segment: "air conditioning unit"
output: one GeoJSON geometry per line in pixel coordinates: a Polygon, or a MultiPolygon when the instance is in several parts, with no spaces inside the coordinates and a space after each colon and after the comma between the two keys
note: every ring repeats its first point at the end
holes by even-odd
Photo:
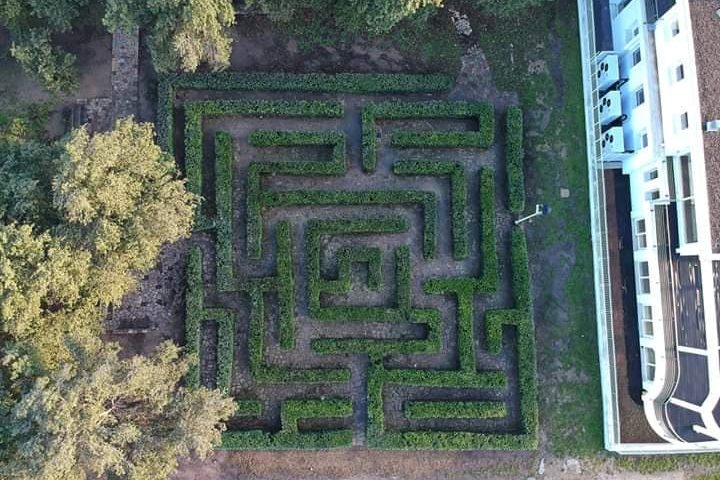
{"type": "Polygon", "coordinates": [[[598,88],[601,90],[607,90],[620,80],[619,60],[618,55],[612,54],[607,54],[598,61],[596,76],[597,74],[598,88]]]}
{"type": "Polygon", "coordinates": [[[615,159],[618,155],[625,154],[626,152],[624,141],[624,133],[622,127],[612,127],[603,133],[601,142],[603,155],[606,159],[611,160],[615,159]]]}
{"type": "Polygon", "coordinates": [[[607,125],[622,116],[622,102],[621,93],[615,90],[609,92],[600,98],[599,113],[600,120],[602,125],[607,125]]]}

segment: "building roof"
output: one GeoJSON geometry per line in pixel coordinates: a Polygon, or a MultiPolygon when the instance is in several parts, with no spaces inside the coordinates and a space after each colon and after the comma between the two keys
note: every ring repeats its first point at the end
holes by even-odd
{"type": "MultiPolygon", "coordinates": [[[[689,4],[692,18],[698,79],[701,107],[701,114],[703,123],[714,120],[720,119],[720,16],[716,13],[720,8],[720,1],[714,0],[690,0],[689,4]]],[[[705,158],[706,165],[713,252],[720,253],[720,132],[705,132],[704,136],[705,158]]]]}

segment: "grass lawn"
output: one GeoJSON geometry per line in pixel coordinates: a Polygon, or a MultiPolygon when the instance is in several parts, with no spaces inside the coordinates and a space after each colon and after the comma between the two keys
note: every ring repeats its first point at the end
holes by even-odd
{"type": "Polygon", "coordinates": [[[480,35],[480,43],[487,57],[498,88],[518,92],[523,109],[529,112],[531,129],[534,122],[536,131],[528,137],[526,168],[528,180],[529,205],[542,201],[551,204],[553,213],[528,229],[534,261],[546,267],[534,270],[534,285],[554,285],[559,277],[563,287],[535,293],[543,310],[536,316],[540,381],[541,421],[554,453],[581,456],[592,455],[602,449],[602,419],[594,305],[582,84],[576,8],[574,0],[559,0],[529,14],[490,26],[480,35]],[[570,199],[560,199],[560,187],[570,189],[570,199]],[[554,255],[565,248],[573,254],[569,257],[554,255]],[[557,261],[546,262],[547,256],[557,261]]]}

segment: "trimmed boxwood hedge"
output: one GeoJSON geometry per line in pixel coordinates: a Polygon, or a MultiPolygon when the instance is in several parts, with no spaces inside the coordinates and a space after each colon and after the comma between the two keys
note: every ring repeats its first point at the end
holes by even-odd
{"type": "Polygon", "coordinates": [[[293,398],[284,400],[281,405],[281,431],[274,433],[258,430],[241,432],[235,431],[223,433],[223,448],[230,449],[240,448],[244,449],[253,448],[257,449],[286,448],[330,448],[349,447],[352,441],[352,432],[348,427],[336,430],[312,431],[300,431],[297,423],[301,419],[326,418],[340,418],[352,415],[352,405],[350,399],[338,397],[320,399],[310,398],[297,399],[293,398]]]}
{"type": "Polygon", "coordinates": [[[504,402],[492,401],[407,401],[404,406],[404,411],[407,418],[414,419],[451,418],[464,419],[474,419],[501,418],[507,416],[507,407],[504,402]]]}
{"type": "Polygon", "coordinates": [[[523,167],[525,154],[523,143],[523,113],[521,109],[517,107],[509,107],[506,114],[506,144],[505,148],[508,191],[508,207],[511,212],[520,213],[524,211],[525,207],[525,187],[523,167]]]}
{"type": "MultiPolygon", "coordinates": [[[[309,308],[312,317],[319,320],[364,321],[368,320],[389,321],[403,321],[409,313],[410,299],[410,279],[409,248],[400,246],[396,252],[396,279],[397,307],[360,307],[354,306],[321,307],[320,296],[326,283],[322,279],[320,273],[321,237],[329,235],[361,235],[381,233],[398,233],[408,231],[409,223],[403,217],[381,217],[352,220],[310,220],[306,228],[306,236],[309,308]]],[[[339,278],[341,282],[349,287],[350,279],[339,278]]]]}
{"type": "Polygon", "coordinates": [[[532,317],[532,304],[529,277],[528,257],[525,233],[521,228],[516,226],[511,230],[511,270],[514,302],[516,307],[511,310],[494,310],[486,313],[485,322],[485,339],[486,349],[491,352],[498,353],[502,350],[502,333],[504,325],[514,325],[517,331],[518,368],[521,403],[521,419],[525,430],[530,436],[532,443],[529,448],[535,448],[537,444],[538,416],[537,401],[537,375],[534,328],[532,317]]]}
{"type": "MultiPolygon", "coordinates": [[[[428,337],[404,339],[314,339],[310,348],[322,353],[365,352],[370,356],[368,383],[368,445],[372,448],[436,449],[533,448],[537,442],[537,418],[534,347],[525,238],[521,230],[513,230],[511,240],[514,309],[490,311],[485,314],[484,348],[494,353],[501,349],[503,325],[514,325],[518,333],[518,370],[521,399],[522,434],[484,434],[468,432],[385,431],[383,389],[388,384],[445,388],[507,388],[507,380],[501,371],[476,371],[475,295],[496,290],[498,281],[498,264],[495,244],[494,182],[491,170],[481,169],[479,182],[481,271],[477,278],[435,278],[422,285],[427,295],[451,295],[457,299],[458,369],[453,371],[393,368],[393,356],[441,352],[443,320],[438,310],[412,308],[410,249],[404,245],[396,249],[397,304],[395,308],[337,307],[319,309],[325,316],[344,320],[378,318],[391,321],[406,321],[425,325],[428,337]]],[[[199,226],[216,226],[218,291],[239,291],[250,299],[249,369],[256,383],[308,383],[348,382],[350,377],[348,368],[289,368],[276,351],[295,347],[295,289],[292,224],[285,220],[275,224],[277,268],[272,276],[236,282],[233,270],[232,213],[232,138],[222,131],[215,136],[217,218],[200,220],[199,226]],[[266,315],[266,299],[276,297],[279,301],[277,339],[266,336],[266,323],[275,320],[266,315]]],[[[261,255],[263,228],[262,209],[286,206],[337,205],[422,205],[424,215],[423,256],[431,260],[437,251],[437,197],[428,191],[261,191],[262,174],[308,175],[342,175],[347,169],[345,138],[342,132],[286,132],[261,130],[251,133],[249,140],[254,147],[332,145],[333,153],[330,161],[255,163],[248,170],[247,248],[251,258],[261,255]]],[[[395,131],[389,143],[398,148],[444,148],[490,146],[494,130],[492,108],[478,115],[457,114],[467,102],[384,102],[363,111],[363,167],[370,172],[377,164],[375,118],[479,118],[479,132],[421,132],[395,131]]],[[[347,427],[337,431],[303,432],[298,429],[298,419],[345,417],[353,413],[349,398],[286,398],[281,403],[282,431],[227,432],[224,436],[224,448],[330,448],[351,445],[352,433],[347,427]]],[[[342,104],[331,102],[212,101],[188,103],[186,114],[186,157],[190,186],[200,192],[202,185],[202,117],[238,114],[290,116],[342,116],[342,104]]],[[[223,76],[189,77],[178,76],[160,87],[166,106],[165,126],[159,129],[170,144],[175,88],[262,90],[259,86],[280,90],[330,91],[334,88],[357,88],[356,93],[367,93],[365,89],[389,87],[368,77],[362,85],[357,77],[342,80],[337,76],[238,76],[231,74],[223,76]]],[[[188,270],[188,350],[197,354],[202,321],[218,321],[219,332],[217,385],[229,389],[234,343],[234,319],[229,310],[205,308],[200,249],[190,251],[188,270]]],[[[462,165],[412,161],[395,163],[394,170],[397,175],[450,175],[451,186],[453,255],[457,260],[468,255],[467,210],[467,181],[462,165]]],[[[350,287],[351,262],[367,262],[369,288],[382,282],[379,249],[338,249],[339,273],[337,280],[321,280],[311,287],[321,293],[346,292],[350,287]]],[[[407,403],[405,414],[412,418],[479,418],[498,415],[505,405],[480,402],[425,402],[420,400],[407,403]]],[[[243,400],[240,416],[261,416],[264,405],[258,400],[243,400]]],[[[199,370],[191,371],[190,384],[199,385],[199,370]]],[[[364,223],[383,219],[361,219],[364,223]]],[[[508,164],[508,181],[513,176],[508,164]]]]}
{"type": "MultiPolygon", "coordinates": [[[[207,101],[190,102],[185,105],[185,164],[188,189],[199,196],[202,192],[203,176],[202,172],[203,158],[202,124],[204,118],[223,116],[298,117],[321,117],[329,118],[342,116],[344,112],[343,103],[332,101],[303,101],[239,100],[211,100],[207,101]]],[[[202,207],[198,206],[197,224],[204,227],[209,224],[208,220],[202,213],[202,207]]]]}
{"type": "Polygon", "coordinates": [[[478,132],[394,132],[390,146],[408,148],[452,148],[465,147],[488,148],[494,142],[494,110],[490,104],[477,102],[448,101],[407,102],[396,101],[395,102],[369,103],[363,108],[361,116],[362,130],[362,159],[363,169],[367,172],[373,172],[377,165],[377,131],[375,124],[377,120],[419,119],[440,118],[477,118],[479,128],[478,132]]]}
{"type": "Polygon", "coordinates": [[[467,184],[464,167],[460,163],[435,161],[398,161],[393,166],[393,172],[397,175],[418,175],[449,176],[451,187],[451,213],[453,240],[453,256],[457,261],[468,257],[467,206],[467,184]]]}
{"type": "MultiPolygon", "coordinates": [[[[338,206],[369,205],[421,205],[423,209],[423,258],[428,259],[434,258],[436,252],[437,236],[437,199],[434,193],[415,190],[343,191],[307,190],[297,190],[293,191],[279,191],[256,193],[248,191],[248,202],[259,206],[273,208],[289,206],[321,206],[325,205],[338,206]],[[250,199],[253,195],[258,195],[259,199],[250,199]]],[[[257,259],[261,255],[262,223],[259,207],[252,210],[248,208],[248,217],[252,216],[256,218],[248,218],[248,254],[250,258],[257,259]]]]}
{"type": "Polygon", "coordinates": [[[223,72],[221,73],[169,74],[161,77],[158,88],[158,97],[157,128],[159,145],[170,153],[174,153],[174,120],[175,98],[177,90],[211,90],[307,92],[346,93],[427,93],[449,91],[455,80],[447,75],[439,74],[417,75],[395,74],[295,74],[273,73],[245,73],[223,72]]]}
{"type": "Polygon", "coordinates": [[[320,284],[320,292],[338,295],[344,295],[348,294],[351,288],[352,274],[352,264],[367,264],[368,276],[368,288],[377,291],[383,283],[382,262],[382,253],[380,249],[376,247],[343,246],[337,250],[338,274],[338,278],[333,280],[321,279],[320,284]]]}
{"type": "Polygon", "coordinates": [[[217,132],[215,136],[215,192],[216,214],[214,221],[216,229],[216,240],[217,288],[222,291],[230,291],[236,289],[234,267],[235,252],[233,246],[233,210],[232,199],[234,162],[233,141],[231,136],[226,132],[217,132]]]}
{"type": "Polygon", "coordinates": [[[483,293],[491,293],[496,291],[499,280],[499,272],[497,252],[495,220],[496,216],[495,205],[495,185],[494,172],[488,168],[482,168],[479,175],[480,179],[479,193],[480,225],[480,247],[482,266],[482,272],[478,281],[478,290],[483,293]]]}
{"type": "MultiPolygon", "coordinates": [[[[216,321],[218,326],[218,343],[217,348],[218,354],[216,378],[216,387],[225,392],[229,391],[231,382],[232,366],[234,359],[235,318],[229,310],[204,308],[204,285],[202,269],[202,255],[199,247],[192,247],[188,253],[187,272],[186,313],[185,328],[186,349],[190,355],[199,356],[202,323],[206,321],[216,321]]],[[[191,386],[200,386],[199,364],[195,363],[191,368],[187,377],[187,383],[191,386]]]]}

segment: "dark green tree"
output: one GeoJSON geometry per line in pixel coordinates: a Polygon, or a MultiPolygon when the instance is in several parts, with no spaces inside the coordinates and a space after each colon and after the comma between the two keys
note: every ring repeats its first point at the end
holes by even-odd
{"type": "Polygon", "coordinates": [[[400,21],[415,14],[421,9],[440,7],[443,0],[295,0],[252,0],[247,3],[256,6],[273,20],[291,26],[297,34],[316,38],[329,37],[339,34],[349,34],[360,33],[379,34],[386,33],[400,21]]]}
{"type": "Polygon", "coordinates": [[[473,0],[478,8],[486,12],[502,17],[506,17],[515,15],[528,8],[535,7],[548,2],[548,0],[473,0]]]}

